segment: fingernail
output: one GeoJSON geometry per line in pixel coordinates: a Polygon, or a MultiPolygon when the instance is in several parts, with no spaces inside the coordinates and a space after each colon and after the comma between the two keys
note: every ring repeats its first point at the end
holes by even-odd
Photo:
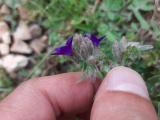
{"type": "Polygon", "coordinates": [[[117,67],[111,70],[108,74],[104,80],[105,87],[107,90],[108,91],[119,91],[131,93],[138,95],[145,98],[149,100],[150,99],[149,96],[147,88],[144,81],[140,75],[135,71],[129,68],[120,66],[121,67],[117,67]]]}

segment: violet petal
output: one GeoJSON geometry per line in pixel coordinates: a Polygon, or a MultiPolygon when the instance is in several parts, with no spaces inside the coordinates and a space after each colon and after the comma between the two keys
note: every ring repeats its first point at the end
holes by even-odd
{"type": "Polygon", "coordinates": [[[99,39],[99,41],[102,41],[105,37],[106,36],[101,36],[99,39]]]}
{"type": "Polygon", "coordinates": [[[69,37],[67,40],[65,45],[54,49],[54,51],[53,55],[68,55],[68,56],[72,55],[73,51],[72,50],[72,45],[73,37],[69,37]]]}
{"type": "Polygon", "coordinates": [[[93,34],[90,36],[90,38],[94,46],[97,46],[95,47],[99,46],[100,42],[106,37],[104,36],[103,36],[99,38],[95,37],[97,36],[93,34]]]}

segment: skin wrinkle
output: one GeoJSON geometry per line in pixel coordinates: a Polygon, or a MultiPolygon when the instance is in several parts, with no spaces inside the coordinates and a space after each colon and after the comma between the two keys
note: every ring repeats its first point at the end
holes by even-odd
{"type": "MultiPolygon", "coordinates": [[[[52,100],[50,97],[50,101],[52,101],[57,100],[56,101],[55,105],[59,107],[53,107],[59,110],[56,110],[61,113],[56,114],[57,118],[59,116],[63,116],[65,112],[65,114],[70,109],[69,105],[71,105],[73,109],[74,108],[78,108],[75,106],[79,105],[77,103],[79,100],[80,102],[84,93],[85,92],[86,95],[85,99],[85,103],[91,103],[86,106],[88,109],[88,106],[91,106],[93,102],[93,97],[91,102],[91,98],[95,92],[95,83],[92,83],[92,81],[87,81],[85,80],[80,83],[78,83],[75,81],[79,79],[79,76],[75,75],[75,74],[79,74],[80,72],[76,73],[75,72],[74,75],[69,76],[65,77],[65,74],[61,74],[61,76],[57,75],[57,76],[55,75],[54,77],[52,76],[47,77],[48,80],[54,82],[55,85],[56,83],[56,88],[51,89],[54,91],[60,90],[60,93],[50,94],[51,92],[49,92],[50,88],[50,85],[49,87],[49,88],[45,88],[46,93],[49,94],[48,96],[54,96],[54,98],[52,97],[52,100]],[[85,82],[89,82],[86,84],[88,84],[85,89],[87,90],[86,92],[84,91],[81,92],[79,91],[79,87],[87,83],[85,82]],[[64,102],[65,97],[70,98],[70,100],[67,100],[68,103],[63,104],[64,102]],[[68,80],[74,81],[72,82],[68,82],[68,80]],[[61,87],[64,86],[66,87],[61,87]],[[55,80],[54,78],[55,76],[55,80]],[[82,95],[80,95],[81,93],[82,95]]],[[[45,87],[42,86],[45,86],[45,77],[40,77],[42,78],[35,80],[38,82],[34,85],[37,86],[39,86],[39,88],[42,92],[43,91],[45,90],[41,90],[45,87]],[[39,85],[36,84],[38,83],[39,85]]],[[[79,111],[71,110],[73,111],[72,114],[75,113],[79,112],[80,110],[79,111]]],[[[85,112],[82,107],[78,109],[82,109],[82,113],[85,112]]],[[[46,84],[50,84],[51,85],[52,84],[48,83],[46,84]]],[[[84,101],[83,99],[82,101],[84,101]]],[[[68,114],[70,114],[69,112],[68,114]]],[[[97,88],[97,85],[96,86],[97,88]]]]}
{"type": "Polygon", "coordinates": [[[61,108],[61,111],[60,111],[62,115],[68,110],[65,109],[68,109],[68,105],[71,105],[73,103],[74,105],[74,98],[73,91],[69,89],[73,88],[72,87],[72,85],[70,85],[74,83],[71,83],[66,86],[68,87],[63,88],[65,87],[61,87],[61,84],[68,84],[65,82],[67,81],[62,81],[60,85],[59,83],[58,86],[59,84],[59,89],[61,89],[61,93],[60,93],[62,96],[60,98],[59,94],[55,94],[55,96],[58,100],[57,104],[59,104],[59,108],[61,108]],[[68,103],[66,105],[62,104],[59,103],[64,103],[60,100],[64,100],[66,97],[67,95],[69,97],[71,101],[67,101],[69,100],[65,101],[68,103]],[[70,94],[69,92],[70,90],[70,94]]]}
{"type": "MultiPolygon", "coordinates": [[[[72,103],[74,104],[74,97],[72,96],[73,94],[73,90],[69,95],[68,92],[69,91],[71,90],[69,90],[71,86],[70,87],[68,86],[69,87],[64,89],[62,86],[61,91],[60,95],[61,94],[64,95],[69,96],[70,100],[73,100],[66,103],[68,104],[68,105],[72,103]],[[72,95],[70,95],[71,93],[72,95]]],[[[60,104],[61,100],[60,102],[60,98],[59,101],[57,103],[59,107],[61,110],[60,112],[63,117],[64,113],[68,110],[65,110],[63,104],[60,104]],[[63,108],[63,109],[62,110],[62,108],[63,108]]],[[[54,95],[57,97],[55,98],[59,98],[59,95],[58,94],[54,95]]],[[[64,82],[64,84],[65,84],[65,83],[64,82]]],[[[66,107],[66,106],[65,105],[65,107],[66,107]]]]}
{"type": "Polygon", "coordinates": [[[46,90],[44,89],[39,89],[41,93],[44,97],[46,100],[47,98],[47,100],[51,106],[56,116],[60,116],[61,115],[60,111],[61,111],[60,107],[57,103],[57,100],[55,96],[54,101],[51,101],[51,99],[46,90]]]}
{"type": "MultiPolygon", "coordinates": [[[[94,101],[94,96],[95,90],[93,84],[91,87],[91,91],[93,91],[89,93],[89,91],[87,96],[88,96],[88,102],[86,103],[91,103],[87,105],[91,107],[88,107],[88,110],[85,111],[85,112],[89,110],[92,106],[94,101]],[[91,100],[89,100],[90,97],[89,96],[93,95],[91,96],[93,96],[91,100]]],[[[81,114],[84,113],[83,111],[81,114]]],[[[75,102],[76,102],[76,101],[75,100],[75,102]]],[[[80,114],[80,113],[79,112],[79,114],[80,114]]]]}
{"type": "MultiPolygon", "coordinates": [[[[48,91],[43,87],[44,86],[38,85],[38,88],[37,85],[37,84],[45,82],[45,78],[47,77],[41,77],[39,78],[37,80],[37,78],[33,81],[35,81],[34,85],[35,84],[34,86],[36,87],[40,90],[42,94],[48,101],[52,107],[54,112],[55,112],[56,116],[56,117],[63,116],[63,111],[61,105],[59,105],[57,98],[58,96],[56,94],[52,95],[52,100],[50,97],[51,95],[48,95],[48,91]]],[[[48,76],[48,79],[50,77],[55,81],[57,79],[61,79],[61,77],[57,77],[55,80],[53,77],[54,76],[48,76]]],[[[58,86],[57,83],[56,86],[58,86]]],[[[63,76],[62,78],[64,79],[63,76]]]]}
{"type": "Polygon", "coordinates": [[[39,103],[39,107],[44,107],[48,112],[49,116],[44,116],[46,115],[41,112],[44,110],[39,109],[39,110],[41,114],[37,114],[37,112],[36,112],[38,119],[39,117],[46,120],[50,120],[50,118],[55,118],[54,112],[52,111],[51,110],[50,104],[46,100],[42,94],[41,94],[37,88],[33,86],[32,81],[28,81],[23,83],[14,91],[13,90],[13,94],[15,94],[15,92],[19,91],[19,94],[16,95],[14,99],[13,96],[14,95],[9,96],[0,103],[3,107],[0,107],[0,113],[1,115],[0,116],[4,115],[5,117],[8,116],[8,118],[4,120],[33,120],[37,119],[34,117],[36,116],[28,115],[28,112],[37,106],[37,103],[39,103]],[[12,97],[14,102],[11,102],[9,98],[10,98],[12,97]],[[14,105],[15,101],[21,101],[16,104],[15,103],[14,105]],[[8,102],[9,102],[9,104],[5,104],[8,102]],[[2,109],[4,109],[5,107],[6,111],[2,109]],[[30,106],[31,103],[32,106],[30,106]],[[28,104],[23,104],[26,103],[28,104]],[[30,104],[29,103],[30,100],[30,104]],[[22,113],[24,114],[21,114],[22,113]]]}
{"type": "MultiPolygon", "coordinates": [[[[39,90],[44,97],[44,98],[48,99],[47,100],[50,104],[56,116],[60,116],[61,115],[60,111],[61,111],[60,105],[59,107],[56,97],[54,97],[54,101],[52,101],[53,97],[51,100],[50,96],[45,88],[46,87],[37,86],[38,83],[42,81],[43,83],[46,77],[38,77],[40,78],[35,78],[31,80],[30,81],[34,82],[32,84],[35,88],[39,89],[39,90]]],[[[52,76],[47,76],[47,78],[50,77],[54,77],[52,76]]]]}
{"type": "MultiPolygon", "coordinates": [[[[0,106],[1,109],[0,110],[2,110],[2,108],[5,110],[6,109],[6,111],[10,111],[10,110],[13,110],[12,112],[16,112],[14,111],[14,108],[18,109],[19,111],[21,111],[21,108],[19,106],[17,106],[18,105],[12,104],[9,106],[6,107],[7,104],[5,104],[5,99],[1,101],[0,106]],[[3,107],[4,106],[4,107],[3,107]]],[[[26,82],[23,82],[20,86],[19,85],[17,89],[20,89],[23,88],[24,90],[26,88],[29,89],[31,93],[35,93],[35,90],[33,90],[33,88],[31,87],[31,85],[26,82]],[[24,87],[24,86],[27,86],[27,87],[24,87]]],[[[18,97],[16,96],[18,99],[20,99],[19,97],[21,97],[21,96],[18,96],[18,97]]],[[[25,99],[21,99],[21,100],[25,101],[25,99]]],[[[24,94],[24,96],[26,95],[24,94]]],[[[37,94],[35,96],[37,96],[37,94]]],[[[35,97],[33,96],[33,97],[35,97]]],[[[32,94],[33,95],[33,94],[32,94]]]]}
{"type": "MultiPolygon", "coordinates": [[[[0,109],[1,107],[0,112],[1,113],[5,113],[3,115],[8,112],[11,112],[16,115],[17,113],[17,111],[14,111],[14,107],[10,106],[6,106],[6,104],[4,105],[5,104],[0,104],[0,109]]],[[[8,120],[14,119],[11,117],[13,116],[6,116],[5,118],[8,120]]],[[[22,116],[21,117],[22,119],[22,116]]]]}
{"type": "MultiPolygon", "coordinates": [[[[77,101],[74,99],[76,99],[80,96],[82,95],[78,95],[85,91],[82,90],[82,92],[79,92],[79,93],[75,91],[69,89],[73,88],[74,90],[75,84],[76,84],[80,86],[82,83],[83,85],[85,81],[86,82],[85,80],[80,83],[74,82],[76,83],[70,83],[72,84],[68,85],[68,90],[65,90],[64,91],[65,94],[65,91],[70,91],[69,96],[70,94],[70,96],[73,101],[69,101],[71,102],[71,105],[74,105],[72,104],[77,105],[77,101]]],[[[84,94],[87,94],[86,97],[87,95],[86,100],[87,102],[85,103],[91,103],[90,100],[91,96],[93,96],[94,92],[93,93],[94,89],[94,84],[90,83],[92,84],[89,84],[89,86],[87,86],[89,91],[84,94]]],[[[88,80],[88,82],[92,82],[90,81],[88,80]]],[[[90,106],[89,104],[88,106],[90,106]]]]}
{"type": "Polygon", "coordinates": [[[49,105],[50,103],[50,107],[52,110],[52,112],[54,116],[55,117],[57,113],[56,114],[55,105],[53,107],[53,104],[50,100],[49,96],[48,95],[45,91],[46,90],[37,90],[37,92],[41,92],[40,93],[46,101],[46,103],[47,101],[49,105]]]}
{"type": "MultiPolygon", "coordinates": [[[[88,108],[91,108],[87,106],[91,106],[92,101],[93,102],[93,99],[90,99],[92,95],[93,96],[94,93],[93,91],[94,91],[94,88],[92,84],[89,87],[88,89],[91,90],[85,93],[85,94],[88,94],[86,95],[86,98],[85,98],[86,100],[85,101],[86,101],[86,103],[90,103],[90,104],[88,104],[86,107],[88,108]]],[[[74,104],[77,105],[77,101],[76,101],[77,97],[81,96],[79,94],[81,94],[80,92],[79,94],[75,94],[76,92],[72,91],[72,96],[71,97],[72,97],[71,99],[73,99],[72,104],[74,104]]],[[[78,83],[78,84],[81,84],[81,83],[78,83]]],[[[84,112],[84,111],[81,111],[84,112]]],[[[76,83],[77,84],[77,83],[76,83]]],[[[83,84],[83,83],[82,83],[83,84]]],[[[71,85],[72,86],[72,85],[71,85]]],[[[72,87],[71,87],[72,88],[72,87]]],[[[80,98],[79,99],[80,99],[80,98]]],[[[81,108],[82,109],[82,108],[81,108]]]]}
{"type": "MultiPolygon", "coordinates": [[[[40,96],[38,96],[39,100],[41,98],[43,98],[44,101],[46,101],[46,104],[47,102],[50,108],[50,110],[53,110],[51,111],[50,111],[54,117],[53,117],[54,119],[56,117],[54,107],[52,107],[52,105],[49,100],[47,96],[47,93],[46,95],[42,93],[45,93],[39,89],[38,88],[37,86],[36,88],[36,81],[41,78],[36,79],[38,78],[35,78],[35,80],[29,80],[28,82],[26,81],[27,84],[31,86],[30,90],[33,90],[33,93],[35,93],[40,96]]],[[[44,118],[44,120],[49,120],[45,118],[44,118]]],[[[26,85],[25,83],[24,85],[26,85]]],[[[42,100],[41,99],[41,101],[42,101],[42,100]]],[[[56,120],[57,119],[55,119],[55,120],[56,120]]]]}

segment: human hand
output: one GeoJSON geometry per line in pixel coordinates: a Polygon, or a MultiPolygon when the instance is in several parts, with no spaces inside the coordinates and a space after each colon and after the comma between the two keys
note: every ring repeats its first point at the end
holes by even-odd
{"type": "Polygon", "coordinates": [[[154,108],[149,99],[148,93],[144,82],[138,73],[128,68],[124,67],[117,67],[109,72],[101,84],[99,88],[100,81],[93,82],[90,80],[85,80],[79,83],[76,82],[80,79],[81,73],[77,72],[72,73],[68,73],[57,75],[39,78],[34,79],[26,82],[22,84],[17,88],[7,97],[0,103],[0,120],[75,120],[75,117],[78,116],[83,120],[138,120],[158,120],[154,108]]]}

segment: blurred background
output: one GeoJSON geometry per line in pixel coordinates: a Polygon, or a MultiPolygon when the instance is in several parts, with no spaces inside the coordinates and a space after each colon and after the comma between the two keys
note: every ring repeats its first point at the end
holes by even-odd
{"type": "MultiPolygon", "coordinates": [[[[12,91],[17,85],[26,80],[36,77],[50,75],[72,71],[77,71],[77,69],[69,59],[65,57],[57,57],[49,55],[49,50],[64,42],[67,36],[71,35],[74,33],[86,33],[84,32],[94,33],[100,35],[106,35],[106,40],[102,42],[101,48],[108,59],[112,59],[112,45],[115,40],[120,41],[124,36],[127,41],[136,41],[145,44],[153,45],[153,49],[141,55],[137,56],[134,54],[129,54],[127,67],[128,66],[132,68],[141,74],[146,82],[152,100],[159,115],[160,115],[160,0],[89,0],[0,0],[0,72],[0,99],[2,99],[12,91]]],[[[109,67],[106,63],[106,69],[109,67]]]]}

